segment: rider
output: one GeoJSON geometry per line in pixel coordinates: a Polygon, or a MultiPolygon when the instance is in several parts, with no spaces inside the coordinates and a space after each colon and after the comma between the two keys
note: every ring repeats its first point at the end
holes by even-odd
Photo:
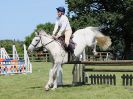
{"type": "Polygon", "coordinates": [[[55,9],[57,9],[57,16],[58,16],[56,21],[53,33],[53,37],[56,38],[57,38],[64,34],[65,36],[65,40],[66,48],[69,49],[68,46],[69,48],[69,41],[72,34],[72,30],[68,19],[66,15],[65,14],[65,8],[63,7],[59,7],[55,9]]]}

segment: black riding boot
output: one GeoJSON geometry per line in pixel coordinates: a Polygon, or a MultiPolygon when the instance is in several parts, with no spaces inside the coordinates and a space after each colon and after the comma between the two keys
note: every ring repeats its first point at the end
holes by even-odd
{"type": "Polygon", "coordinates": [[[74,54],[74,50],[71,44],[69,44],[67,48],[70,53],[73,54],[74,54]]]}
{"type": "Polygon", "coordinates": [[[68,62],[69,62],[75,59],[74,50],[71,44],[69,44],[67,48],[68,56],[68,62]]]}

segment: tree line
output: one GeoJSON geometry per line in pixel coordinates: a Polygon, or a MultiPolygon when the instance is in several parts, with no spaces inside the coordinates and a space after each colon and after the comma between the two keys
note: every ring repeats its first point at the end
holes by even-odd
{"type": "Polygon", "coordinates": [[[24,52],[23,47],[24,42],[22,41],[16,40],[18,41],[12,40],[0,40],[0,48],[5,48],[7,52],[7,53],[12,54],[12,49],[13,45],[15,45],[18,53],[21,54],[25,53],[24,52]]]}

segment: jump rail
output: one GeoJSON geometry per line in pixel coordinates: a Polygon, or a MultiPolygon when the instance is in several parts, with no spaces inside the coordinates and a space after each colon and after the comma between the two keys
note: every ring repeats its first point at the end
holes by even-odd
{"type": "MultiPolygon", "coordinates": [[[[94,65],[105,65],[116,64],[117,65],[118,64],[126,65],[124,64],[133,65],[133,60],[111,60],[109,61],[74,61],[66,63],[64,64],[81,64],[94,65]]],[[[122,65],[118,65],[120,66],[122,65]]]]}
{"type": "Polygon", "coordinates": [[[86,74],[84,73],[89,72],[133,72],[133,69],[125,69],[127,68],[123,69],[118,68],[120,69],[116,68],[118,69],[114,68],[115,69],[111,68],[107,68],[109,69],[103,68],[98,68],[100,69],[96,68],[92,68],[94,66],[106,66],[104,67],[113,66],[121,66],[125,67],[129,66],[133,66],[133,60],[110,60],[108,61],[74,61],[66,63],[67,64],[83,64],[81,65],[82,67],[81,76],[76,76],[78,75],[75,76],[73,75],[74,78],[79,77],[78,79],[82,78],[82,80],[78,81],[78,83],[85,84],[85,76],[86,74]],[[91,66],[91,68],[88,68],[86,67],[89,66],[87,67],[91,66]]]}

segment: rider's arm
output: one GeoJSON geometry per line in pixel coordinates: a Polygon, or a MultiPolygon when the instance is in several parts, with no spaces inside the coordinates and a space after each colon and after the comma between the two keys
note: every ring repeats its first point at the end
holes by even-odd
{"type": "Polygon", "coordinates": [[[58,33],[56,34],[59,36],[61,36],[62,33],[65,29],[67,25],[66,21],[63,21],[60,29],[58,33]]]}
{"type": "Polygon", "coordinates": [[[56,21],[54,28],[53,35],[55,35],[58,29],[58,21],[56,21]]]}
{"type": "Polygon", "coordinates": [[[61,22],[61,26],[59,32],[57,34],[59,37],[61,35],[64,30],[65,32],[65,30],[67,26],[68,20],[66,16],[64,15],[62,15],[60,22],[61,22]]]}

